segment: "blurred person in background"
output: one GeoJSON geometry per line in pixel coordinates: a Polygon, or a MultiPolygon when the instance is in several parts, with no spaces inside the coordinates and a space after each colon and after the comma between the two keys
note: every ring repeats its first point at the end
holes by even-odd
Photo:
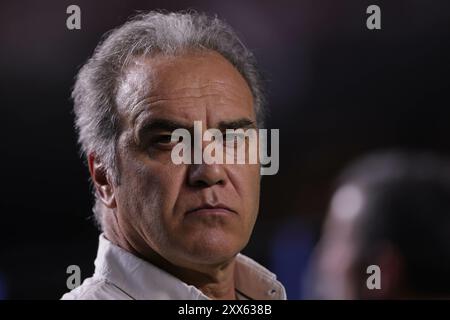
{"type": "Polygon", "coordinates": [[[347,169],[338,181],[338,187],[333,196],[321,239],[312,258],[309,282],[310,298],[331,299],[395,299],[450,298],[450,163],[433,155],[395,152],[387,152],[373,154],[365,157],[347,169]],[[366,269],[372,265],[378,266],[380,271],[380,288],[368,289],[367,280],[371,275],[366,269]]]}

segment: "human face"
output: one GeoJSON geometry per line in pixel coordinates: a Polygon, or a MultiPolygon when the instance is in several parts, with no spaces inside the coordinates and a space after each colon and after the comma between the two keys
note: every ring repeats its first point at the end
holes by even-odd
{"type": "Polygon", "coordinates": [[[217,52],[191,52],[181,55],[168,57],[160,56],[137,60],[128,70],[122,82],[117,99],[122,123],[122,130],[117,143],[118,168],[120,172],[120,182],[114,189],[118,224],[126,240],[144,257],[150,249],[177,266],[191,266],[197,264],[219,264],[228,261],[244,248],[250,237],[257,215],[259,203],[260,168],[258,164],[187,164],[175,165],[171,160],[170,134],[174,127],[192,128],[195,121],[202,121],[203,129],[218,128],[238,123],[240,127],[254,126],[256,122],[252,95],[248,84],[236,69],[217,52]],[[140,96],[130,106],[122,102],[134,96],[138,92],[140,96]]]}

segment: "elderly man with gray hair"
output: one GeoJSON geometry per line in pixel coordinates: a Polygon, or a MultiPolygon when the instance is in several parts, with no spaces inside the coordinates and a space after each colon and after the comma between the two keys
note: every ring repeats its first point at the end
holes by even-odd
{"type": "Polygon", "coordinates": [[[86,157],[96,196],[95,214],[103,232],[100,237],[94,275],[84,281],[82,285],[64,295],[63,299],[285,299],[285,290],[274,274],[239,252],[247,245],[255,223],[259,207],[260,179],[260,164],[222,164],[212,163],[175,164],[171,159],[171,151],[176,143],[171,139],[173,130],[181,128],[192,131],[194,121],[201,121],[203,129],[215,128],[225,133],[227,129],[261,128],[264,116],[264,101],[261,79],[253,55],[242,43],[231,28],[221,20],[193,12],[173,13],[150,12],[135,17],[109,34],[79,72],[73,92],[75,119],[82,151],[86,157]]]}

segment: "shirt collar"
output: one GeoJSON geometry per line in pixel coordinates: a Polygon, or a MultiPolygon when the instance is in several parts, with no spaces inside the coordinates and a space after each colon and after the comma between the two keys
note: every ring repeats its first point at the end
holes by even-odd
{"type": "MultiPolygon", "coordinates": [[[[190,300],[208,300],[210,299],[194,286],[185,283],[165,271],[117,246],[112,243],[101,234],[99,238],[99,245],[97,257],[95,261],[95,272],[94,277],[104,279],[112,284],[134,299],[154,300],[161,299],[190,300]]],[[[251,259],[239,253],[236,258],[235,283],[236,289],[243,295],[252,299],[286,299],[284,287],[276,279],[275,275],[251,259]]]]}

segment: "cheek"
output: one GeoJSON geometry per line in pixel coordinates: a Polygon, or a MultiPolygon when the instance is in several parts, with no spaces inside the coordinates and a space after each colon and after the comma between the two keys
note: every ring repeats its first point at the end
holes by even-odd
{"type": "Polygon", "coordinates": [[[182,168],[175,168],[171,165],[162,164],[156,161],[149,160],[143,162],[139,161],[133,162],[129,162],[125,173],[122,177],[121,181],[119,197],[124,206],[124,211],[149,223],[153,222],[157,220],[164,225],[170,224],[170,216],[177,198],[183,175],[182,168]]]}
{"type": "Polygon", "coordinates": [[[260,183],[260,176],[259,165],[234,165],[233,171],[231,179],[234,186],[243,206],[245,206],[245,210],[255,214],[255,216],[257,212],[259,207],[260,183]]]}
{"type": "Polygon", "coordinates": [[[146,170],[141,170],[132,172],[128,174],[122,175],[118,192],[118,205],[121,215],[130,218],[135,218],[134,222],[137,223],[138,221],[148,219],[154,216],[154,212],[158,210],[161,197],[160,193],[161,191],[157,177],[149,176],[146,170]]]}

